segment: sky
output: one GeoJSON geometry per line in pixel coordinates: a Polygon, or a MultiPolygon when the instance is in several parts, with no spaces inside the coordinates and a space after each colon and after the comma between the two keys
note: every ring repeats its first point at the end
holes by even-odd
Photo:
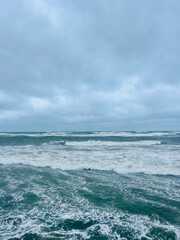
{"type": "Polygon", "coordinates": [[[113,131],[180,130],[180,0],[174,0],[95,0],[0,0],[0,131],[83,131],[98,130],[113,131]]]}

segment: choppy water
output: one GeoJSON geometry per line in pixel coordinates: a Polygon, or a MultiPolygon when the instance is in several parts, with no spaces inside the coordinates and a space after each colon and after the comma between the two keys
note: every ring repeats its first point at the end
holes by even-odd
{"type": "Polygon", "coordinates": [[[0,133],[0,239],[16,240],[21,239],[27,240],[32,239],[36,240],[49,239],[136,239],[146,240],[153,239],[159,240],[164,239],[180,239],[180,132],[49,132],[42,133],[0,133]],[[61,145],[61,141],[66,141],[65,146],[61,145]]]}

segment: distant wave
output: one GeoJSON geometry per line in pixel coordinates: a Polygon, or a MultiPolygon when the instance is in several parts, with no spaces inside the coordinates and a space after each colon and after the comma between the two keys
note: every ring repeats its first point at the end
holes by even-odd
{"type": "Polygon", "coordinates": [[[32,132],[20,133],[22,132],[16,133],[10,133],[2,132],[1,131],[0,136],[9,137],[25,136],[26,137],[41,137],[60,136],[71,136],[90,137],[106,137],[110,136],[129,137],[148,137],[148,136],[152,137],[164,136],[171,136],[180,135],[180,132],[171,131],[169,132],[146,132],[80,132],[76,131],[78,132],[34,132],[36,133],[32,132]]]}

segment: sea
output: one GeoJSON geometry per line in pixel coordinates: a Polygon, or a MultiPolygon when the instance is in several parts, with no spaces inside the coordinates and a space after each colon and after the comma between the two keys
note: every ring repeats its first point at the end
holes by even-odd
{"type": "Polygon", "coordinates": [[[100,132],[34,132],[0,133],[0,240],[48,240],[67,239],[78,240],[82,239],[113,240],[119,239],[124,240],[180,240],[180,132],[175,131],[159,132],[100,132]]]}

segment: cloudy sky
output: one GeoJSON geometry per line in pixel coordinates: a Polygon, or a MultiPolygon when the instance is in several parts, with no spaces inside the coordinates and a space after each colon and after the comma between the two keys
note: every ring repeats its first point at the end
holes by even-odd
{"type": "Polygon", "coordinates": [[[180,130],[180,0],[174,0],[94,0],[0,0],[0,131],[89,130],[180,130]]]}

